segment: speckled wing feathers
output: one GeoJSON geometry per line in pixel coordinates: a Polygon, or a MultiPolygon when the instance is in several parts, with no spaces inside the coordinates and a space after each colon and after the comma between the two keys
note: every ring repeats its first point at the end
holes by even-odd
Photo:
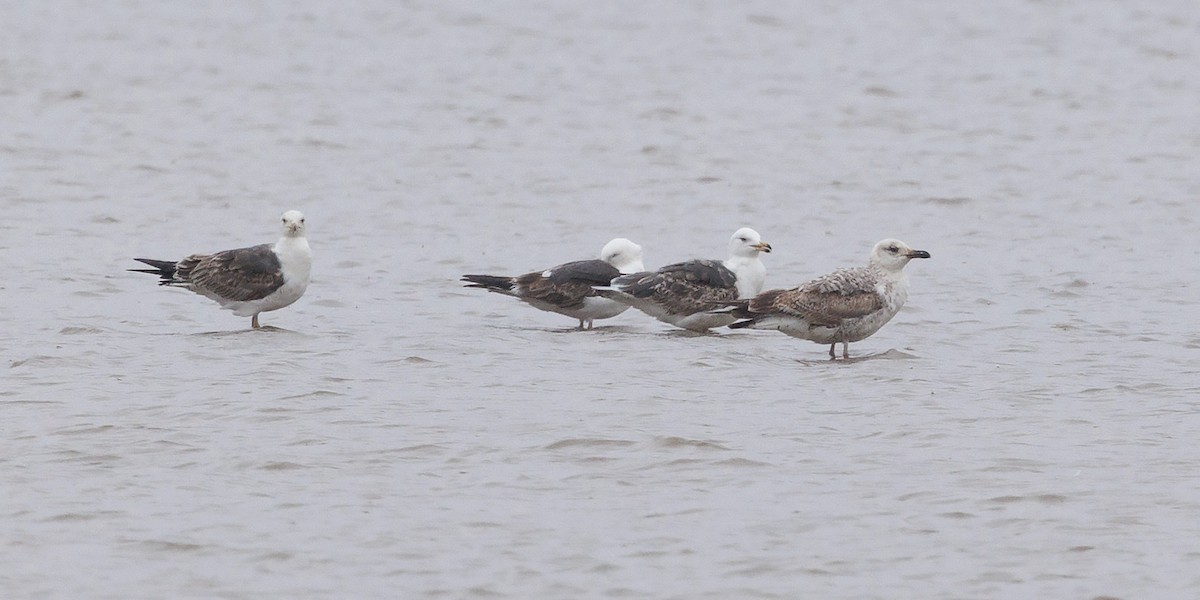
{"type": "Polygon", "coordinates": [[[271,245],[265,244],[225,251],[209,255],[191,255],[178,262],[175,278],[181,282],[231,301],[250,301],[262,299],[283,286],[284,280],[281,264],[271,245]]]}
{"type": "Polygon", "coordinates": [[[875,287],[880,277],[867,266],[849,269],[842,269],[809,282],[797,288],[764,292],[747,303],[746,308],[735,312],[739,317],[748,318],[774,313],[793,316],[804,319],[813,325],[836,326],[845,319],[861,317],[883,308],[883,300],[875,287]]]}
{"type": "Polygon", "coordinates": [[[637,273],[620,277],[613,283],[622,291],[638,298],[647,299],[662,307],[670,314],[687,315],[709,310],[715,305],[737,299],[736,276],[719,261],[707,260],[694,260],[665,266],[654,272],[637,273]]]}
{"type": "Polygon", "coordinates": [[[528,273],[515,279],[520,297],[539,301],[565,309],[582,308],[585,298],[596,295],[593,285],[607,285],[621,273],[610,264],[601,260],[585,260],[566,263],[541,272],[528,273]]]}

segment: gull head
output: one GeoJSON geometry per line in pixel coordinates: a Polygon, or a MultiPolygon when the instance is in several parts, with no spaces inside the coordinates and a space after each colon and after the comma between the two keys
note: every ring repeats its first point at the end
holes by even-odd
{"type": "Polygon", "coordinates": [[[643,271],[643,254],[641,246],[625,238],[616,238],[607,243],[601,250],[600,259],[617,268],[620,273],[627,274],[643,271]]]}
{"type": "Polygon", "coordinates": [[[752,258],[757,257],[760,252],[771,252],[772,248],[770,244],[762,241],[758,232],[750,228],[741,228],[734,233],[729,242],[729,252],[731,256],[735,256],[752,258]]]}
{"type": "Polygon", "coordinates": [[[930,258],[930,253],[923,250],[916,250],[900,240],[892,239],[886,239],[877,243],[873,248],[870,259],[870,263],[890,271],[899,271],[913,258],[930,258]]]}
{"type": "Polygon", "coordinates": [[[287,237],[303,237],[305,234],[305,217],[301,212],[294,210],[290,210],[282,214],[281,218],[283,234],[287,237]]]}

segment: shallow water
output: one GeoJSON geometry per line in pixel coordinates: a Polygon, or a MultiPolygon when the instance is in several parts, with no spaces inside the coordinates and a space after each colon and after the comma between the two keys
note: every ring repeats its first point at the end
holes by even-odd
{"type": "Polygon", "coordinates": [[[997,2],[984,5],[867,2],[506,5],[262,3],[242,6],[63,2],[1,7],[0,95],[11,115],[0,123],[0,249],[5,261],[0,318],[0,515],[0,586],[9,598],[514,597],[736,598],[1195,597],[1200,520],[1197,261],[1200,15],[1191,3],[997,2]],[[788,286],[864,259],[875,240],[895,236],[933,255],[910,265],[910,304],[875,336],[851,346],[853,361],[827,361],[826,347],[763,331],[690,335],[631,312],[579,333],[571,320],[458,285],[461,272],[519,273],[594,255],[608,239],[622,234],[645,246],[647,265],[723,255],[728,235],[747,224],[769,241],[768,287],[788,286]],[[305,211],[316,262],[310,291],[293,307],[263,315],[261,332],[202,298],[127,272],[133,256],[167,258],[274,240],[277,215],[290,207],[305,211]]]}

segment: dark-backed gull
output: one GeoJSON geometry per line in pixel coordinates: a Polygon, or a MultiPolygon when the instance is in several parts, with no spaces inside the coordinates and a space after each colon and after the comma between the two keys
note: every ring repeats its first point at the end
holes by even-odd
{"type": "Polygon", "coordinates": [[[292,304],[304,294],[310,279],[312,255],[305,233],[305,218],[299,211],[289,210],[281,216],[283,235],[274,245],[265,244],[208,254],[194,254],[176,262],[141,258],[134,259],[155,268],[129,270],[160,275],[160,285],[183,287],[215,301],[238,316],[252,316],[251,327],[260,328],[258,317],[260,313],[276,310],[292,304]]]}
{"type": "Polygon", "coordinates": [[[823,344],[830,344],[830,357],[835,358],[836,343],[843,343],[843,358],[848,358],[848,343],[863,340],[877,331],[898,313],[907,299],[909,280],[903,269],[912,258],[929,258],[931,254],[922,250],[915,250],[899,240],[885,239],[874,246],[868,264],[863,267],[841,269],[791,289],[766,291],[750,299],[733,304],[732,314],[742,320],[732,323],[730,328],[774,329],[789,335],[823,344]]]}
{"type": "Polygon", "coordinates": [[[735,232],[729,242],[729,258],[722,262],[714,260],[694,260],[667,265],[654,272],[643,272],[617,277],[610,286],[598,288],[597,292],[603,296],[634,307],[659,320],[690,331],[704,332],[711,328],[728,325],[736,320],[731,314],[713,312],[712,307],[720,302],[752,297],[762,289],[765,278],[765,267],[759,257],[760,252],[771,252],[771,246],[763,241],[754,229],[742,228],[735,232]]]}
{"type": "Polygon", "coordinates": [[[631,273],[644,269],[641,246],[625,238],[615,238],[602,247],[599,259],[573,261],[544,270],[513,277],[507,276],[467,274],[462,276],[461,281],[467,282],[465,287],[475,287],[517,298],[536,308],[565,315],[578,320],[580,329],[592,329],[594,320],[611,318],[625,311],[628,306],[599,296],[592,287],[598,285],[607,285],[615,278],[624,273],[631,273]]]}

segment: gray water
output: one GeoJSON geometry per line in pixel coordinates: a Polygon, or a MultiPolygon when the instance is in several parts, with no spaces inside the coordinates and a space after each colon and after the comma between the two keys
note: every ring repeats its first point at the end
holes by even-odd
{"type": "Polygon", "coordinates": [[[544,3],[355,2],[163,3],[60,1],[0,4],[0,207],[0,359],[0,589],[4,598],[1193,598],[1200,594],[1200,302],[1197,297],[1200,178],[1200,9],[1191,1],[806,2],[544,3]],[[910,304],[875,336],[850,346],[857,360],[829,362],[825,347],[765,331],[687,335],[631,311],[581,333],[571,320],[458,285],[461,272],[520,273],[595,255],[612,236],[642,243],[649,267],[694,257],[722,258],[729,234],[747,224],[769,241],[768,287],[786,287],[864,259],[875,240],[897,236],[934,257],[910,264],[910,304]],[[168,258],[275,240],[280,212],[304,210],[316,262],[309,293],[292,307],[264,315],[262,332],[197,295],[156,287],[130,257],[168,258]]]}

